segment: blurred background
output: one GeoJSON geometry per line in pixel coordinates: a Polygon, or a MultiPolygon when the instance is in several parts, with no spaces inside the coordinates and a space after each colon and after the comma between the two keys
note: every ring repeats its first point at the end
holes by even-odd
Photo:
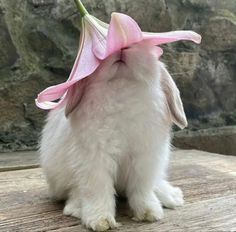
{"type": "MultiPolygon", "coordinates": [[[[189,124],[188,128],[182,131],[176,131],[174,137],[174,145],[181,148],[191,148],[205,150],[218,153],[235,155],[236,147],[236,0],[96,0],[82,0],[89,12],[105,22],[109,22],[111,11],[123,12],[134,18],[145,31],[161,32],[173,30],[193,30],[201,34],[203,38],[201,45],[196,45],[190,42],[178,42],[167,46],[163,46],[164,54],[161,59],[167,64],[168,68],[180,90],[189,124]]],[[[49,86],[64,82],[68,77],[77,53],[80,30],[80,17],[73,0],[0,0],[0,152],[5,152],[36,149],[41,130],[45,120],[46,112],[37,108],[34,101],[38,93],[49,86]]]]}

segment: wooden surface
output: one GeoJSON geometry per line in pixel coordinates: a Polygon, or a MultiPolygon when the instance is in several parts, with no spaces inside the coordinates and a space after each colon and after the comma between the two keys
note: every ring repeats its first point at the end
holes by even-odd
{"type": "MultiPolygon", "coordinates": [[[[135,232],[137,231],[150,232],[154,231],[163,232],[175,231],[180,232],[198,231],[196,232],[212,231],[216,232],[227,231],[236,231],[236,156],[226,156],[191,150],[187,151],[179,150],[173,153],[171,164],[170,177],[173,184],[181,187],[185,195],[185,206],[174,210],[165,209],[165,218],[155,223],[141,223],[133,222],[128,216],[128,208],[125,200],[119,200],[117,212],[117,221],[121,222],[122,226],[115,231],[135,232]]],[[[83,232],[87,231],[80,223],[78,219],[71,217],[62,216],[63,203],[52,202],[48,197],[47,187],[42,172],[41,168],[30,168],[38,163],[37,158],[28,157],[28,165],[23,165],[24,159],[22,158],[20,163],[28,169],[14,170],[14,166],[18,169],[13,160],[17,161],[12,156],[11,165],[8,165],[6,159],[4,163],[0,153],[0,171],[0,232],[33,232],[37,231],[70,232],[83,232]],[[11,167],[11,171],[6,171],[6,167],[11,167]]]]}
{"type": "Polygon", "coordinates": [[[3,171],[17,170],[31,168],[35,168],[39,166],[38,153],[35,151],[26,151],[24,152],[3,153],[0,153],[0,172],[3,171]]]}

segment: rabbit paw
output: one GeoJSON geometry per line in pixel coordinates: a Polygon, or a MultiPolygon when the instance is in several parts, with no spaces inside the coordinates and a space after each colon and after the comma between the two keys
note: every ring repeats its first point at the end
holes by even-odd
{"type": "Polygon", "coordinates": [[[79,218],[81,218],[81,209],[71,202],[72,203],[67,203],[65,207],[64,206],[63,214],[67,216],[71,216],[79,218]]]}
{"type": "Polygon", "coordinates": [[[108,218],[103,218],[96,221],[91,221],[87,223],[86,222],[87,227],[92,229],[94,231],[107,231],[107,230],[116,228],[121,225],[115,221],[114,217],[106,217],[108,218]]]}
{"type": "Polygon", "coordinates": [[[158,220],[163,218],[164,214],[163,215],[163,210],[161,209],[156,210],[150,209],[146,209],[143,213],[138,215],[137,213],[132,219],[132,220],[137,221],[143,221],[154,222],[158,220]]]}
{"type": "Polygon", "coordinates": [[[164,215],[162,207],[159,201],[155,195],[152,195],[148,198],[144,199],[136,197],[135,201],[133,198],[130,202],[130,205],[133,210],[134,214],[134,216],[132,219],[136,221],[146,221],[153,222],[163,218],[164,215]]]}
{"type": "Polygon", "coordinates": [[[164,207],[173,209],[184,204],[183,194],[180,188],[176,187],[174,187],[167,182],[164,183],[157,187],[155,192],[158,198],[161,202],[164,207]]]}

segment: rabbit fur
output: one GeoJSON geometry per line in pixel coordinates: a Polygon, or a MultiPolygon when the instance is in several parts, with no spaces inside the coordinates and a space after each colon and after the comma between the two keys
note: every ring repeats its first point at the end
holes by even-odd
{"type": "Polygon", "coordinates": [[[159,60],[154,47],[141,42],[108,57],[92,75],[82,80],[69,91],[66,103],[63,107],[51,111],[48,116],[46,125],[43,130],[40,149],[41,157],[41,164],[47,179],[51,196],[59,200],[66,200],[64,214],[81,218],[83,224],[96,231],[102,231],[119,226],[115,219],[115,194],[127,196],[129,206],[133,213],[133,219],[140,221],[156,221],[163,217],[163,207],[174,208],[183,204],[183,196],[180,189],[171,185],[167,180],[167,171],[170,153],[171,127],[173,122],[183,129],[187,123],[178,89],[165,67],[159,60]]]}

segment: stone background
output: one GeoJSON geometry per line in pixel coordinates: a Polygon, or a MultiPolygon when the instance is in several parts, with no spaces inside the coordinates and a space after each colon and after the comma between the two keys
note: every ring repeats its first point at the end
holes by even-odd
{"type": "MultiPolygon", "coordinates": [[[[189,42],[179,42],[164,47],[164,53],[162,59],[167,65],[181,92],[189,124],[188,129],[192,131],[200,129],[215,128],[236,124],[236,12],[236,0],[100,0],[85,0],[83,1],[89,12],[104,21],[109,22],[110,13],[114,11],[123,12],[133,17],[139,24],[143,30],[158,32],[183,29],[193,30],[201,34],[203,38],[201,46],[189,42]]],[[[46,113],[35,107],[34,100],[38,93],[49,86],[65,81],[68,76],[77,52],[79,35],[79,15],[74,4],[73,0],[0,0],[0,131],[0,152],[19,150],[35,149],[40,132],[46,113]]]]}

